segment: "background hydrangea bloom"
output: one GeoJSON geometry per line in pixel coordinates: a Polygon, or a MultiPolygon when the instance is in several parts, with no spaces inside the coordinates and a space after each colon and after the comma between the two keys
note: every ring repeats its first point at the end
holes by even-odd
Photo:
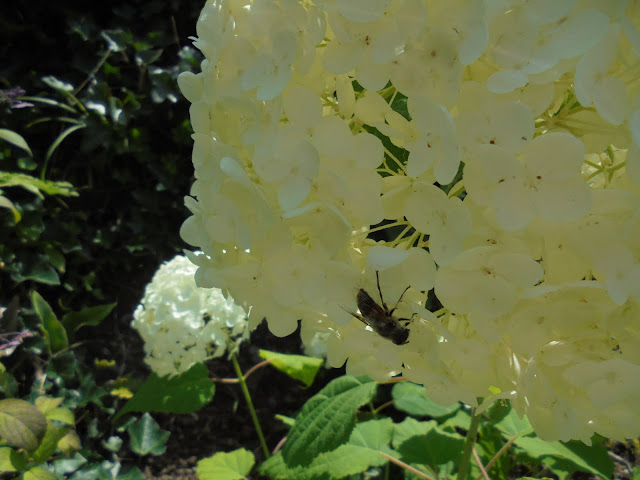
{"type": "Polygon", "coordinates": [[[192,366],[209,358],[222,356],[226,350],[229,341],[238,343],[248,335],[246,313],[240,306],[236,305],[231,297],[225,298],[220,290],[213,288],[208,289],[197,287],[194,276],[197,267],[185,256],[179,255],[161,266],[145,289],[145,293],[134,313],[133,328],[137,330],[145,343],[145,361],[158,376],[173,375],[185,372],[192,366]]]}

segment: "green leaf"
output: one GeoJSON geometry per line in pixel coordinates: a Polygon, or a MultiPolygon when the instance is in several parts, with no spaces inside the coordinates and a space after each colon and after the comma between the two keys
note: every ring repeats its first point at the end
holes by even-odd
{"type": "Polygon", "coordinates": [[[260,357],[266,360],[271,360],[271,365],[294,379],[301,381],[308,387],[312,384],[318,371],[324,362],[322,359],[314,358],[305,356],[284,354],[263,350],[259,350],[260,357]]]}
{"type": "Polygon", "coordinates": [[[456,403],[451,405],[445,406],[438,405],[426,396],[426,388],[420,385],[408,382],[395,384],[392,390],[392,397],[394,401],[394,406],[400,410],[415,416],[429,416],[435,418],[444,418],[454,413],[460,409],[460,404],[456,403]]]}
{"type": "Polygon", "coordinates": [[[32,157],[33,155],[31,150],[26,141],[22,136],[15,132],[11,130],[5,129],[0,129],[0,139],[4,140],[9,143],[25,151],[32,157]]]}
{"type": "Polygon", "coordinates": [[[31,451],[36,449],[47,428],[47,422],[45,417],[41,411],[33,405],[23,400],[17,399],[5,399],[0,401],[0,436],[11,446],[31,451]]]}
{"type": "MultiPolygon", "coordinates": [[[[433,468],[452,462],[457,462],[464,445],[464,438],[458,434],[446,432],[436,425],[430,423],[425,434],[418,434],[407,437],[395,447],[400,454],[403,462],[428,465],[433,468]]],[[[394,437],[394,445],[397,443],[394,437]]]]}
{"type": "Polygon", "coordinates": [[[42,194],[66,196],[79,196],[70,183],[61,181],[56,181],[42,180],[26,174],[0,171],[0,187],[11,187],[15,186],[20,187],[36,195],[40,198],[44,198],[42,194]]]}
{"type": "Polygon", "coordinates": [[[119,474],[116,478],[116,480],[145,480],[146,477],[144,475],[137,467],[131,467],[127,472],[119,474]]]}
{"type": "Polygon", "coordinates": [[[30,469],[26,472],[24,472],[22,476],[22,480],[57,480],[57,477],[43,466],[35,466],[30,469]]]}
{"type": "Polygon", "coordinates": [[[86,308],[77,312],[68,312],[61,320],[67,331],[74,332],[85,326],[96,326],[102,322],[111,312],[118,303],[110,303],[86,308]]]}
{"type": "Polygon", "coordinates": [[[31,297],[33,307],[41,322],[41,327],[47,342],[48,348],[51,353],[55,353],[67,347],[68,341],[66,331],[63,326],[57,318],[49,305],[38,292],[33,291],[31,297]]]}
{"type": "Polygon", "coordinates": [[[53,267],[41,260],[37,260],[35,264],[29,265],[25,265],[25,271],[14,274],[14,279],[19,283],[29,280],[48,285],[60,285],[60,280],[57,273],[53,267]]]}
{"type": "Polygon", "coordinates": [[[355,424],[357,408],[372,400],[376,386],[375,382],[363,382],[351,376],[343,376],[332,381],[317,394],[307,401],[298,415],[283,450],[283,458],[289,466],[304,465],[310,463],[312,459],[321,453],[336,449],[347,440],[355,424]]]}
{"type": "Polygon", "coordinates": [[[575,441],[565,443],[556,441],[554,442],[548,442],[536,437],[520,437],[514,441],[514,444],[524,450],[529,457],[541,460],[550,457],[567,461],[577,468],[591,473],[605,479],[611,478],[613,471],[613,462],[609,457],[607,451],[603,446],[599,445],[588,446],[581,442],[575,441]]]}
{"type": "Polygon", "coordinates": [[[18,452],[12,448],[8,447],[0,447],[0,473],[7,472],[13,472],[20,471],[26,468],[27,462],[26,458],[23,454],[18,452]]]}
{"type": "Polygon", "coordinates": [[[52,456],[56,450],[59,440],[63,438],[69,430],[69,428],[65,426],[57,426],[50,422],[48,422],[47,428],[45,434],[37,448],[32,452],[32,458],[35,463],[44,463],[51,459],[52,456]]]}
{"type": "Polygon", "coordinates": [[[85,124],[74,125],[69,127],[60,133],[52,143],[47,151],[45,155],[45,166],[57,148],[62,142],[67,137],[72,133],[76,131],[87,127],[85,124]]]}
{"type": "Polygon", "coordinates": [[[130,446],[132,451],[139,455],[145,455],[149,454],[156,455],[162,455],[166,450],[166,443],[169,436],[170,432],[161,429],[149,413],[145,413],[138,421],[128,426],[127,430],[130,436],[130,446]]]}
{"type": "Polygon", "coordinates": [[[181,375],[172,377],[159,377],[153,373],[121,410],[116,414],[115,419],[126,413],[136,411],[146,412],[150,411],[176,413],[188,413],[198,410],[213,398],[215,391],[215,385],[209,378],[209,372],[204,364],[197,364],[181,375]]]}
{"type": "Polygon", "coordinates": [[[396,449],[404,442],[413,437],[421,435],[425,435],[438,426],[437,422],[433,420],[427,421],[421,421],[411,418],[407,418],[402,422],[394,425],[393,446],[396,449]]]}
{"type": "Polygon", "coordinates": [[[283,457],[283,453],[279,452],[261,464],[258,469],[260,473],[272,478],[276,478],[280,480],[317,480],[340,479],[363,472],[373,466],[382,466],[388,461],[379,451],[366,447],[350,444],[345,444],[330,452],[323,453],[314,458],[308,465],[291,466],[286,463],[283,457]]]}
{"type": "Polygon", "coordinates": [[[238,449],[231,452],[219,452],[210,457],[198,461],[197,466],[198,480],[238,480],[246,478],[255,464],[255,458],[253,454],[247,450],[243,449],[238,449]]]}
{"type": "Polygon", "coordinates": [[[2,195],[0,195],[0,208],[6,208],[10,210],[13,215],[14,219],[14,222],[17,223],[21,220],[21,214],[20,212],[10,200],[6,197],[2,195]]]}
{"type": "Polygon", "coordinates": [[[522,418],[519,417],[515,410],[511,409],[508,414],[499,421],[495,423],[495,427],[505,435],[505,437],[509,439],[516,436],[520,436],[523,437],[532,433],[533,429],[526,416],[522,418]]]}

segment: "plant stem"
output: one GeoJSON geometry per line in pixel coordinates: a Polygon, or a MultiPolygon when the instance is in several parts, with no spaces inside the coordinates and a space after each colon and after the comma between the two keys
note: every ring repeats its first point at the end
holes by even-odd
{"type": "Polygon", "coordinates": [[[258,419],[251,397],[249,393],[245,379],[235,354],[231,354],[231,359],[244,396],[261,445],[266,458],[270,458],[270,453],[260,425],[258,419]]]}
{"type": "Polygon", "coordinates": [[[466,437],[463,451],[460,459],[457,477],[457,480],[465,480],[468,478],[470,471],[470,461],[477,434],[480,421],[480,415],[475,415],[475,407],[471,412],[471,422],[466,437]]]}

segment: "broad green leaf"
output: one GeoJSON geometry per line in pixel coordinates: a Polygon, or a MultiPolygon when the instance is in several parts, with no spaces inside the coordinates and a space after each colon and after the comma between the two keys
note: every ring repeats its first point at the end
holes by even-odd
{"type": "Polygon", "coordinates": [[[23,400],[17,399],[5,399],[0,401],[0,436],[6,441],[8,445],[31,451],[37,448],[40,440],[45,433],[47,426],[47,422],[45,417],[39,409],[33,405],[23,400]]]}
{"type": "Polygon", "coordinates": [[[9,143],[25,151],[32,157],[33,155],[31,150],[26,141],[22,136],[15,132],[11,130],[5,129],[0,129],[0,139],[4,140],[9,143]]]}
{"type": "Polygon", "coordinates": [[[460,434],[446,432],[437,426],[433,426],[426,434],[413,436],[404,440],[396,449],[401,455],[401,460],[408,463],[424,464],[434,468],[452,462],[458,461],[464,444],[464,439],[460,434]]]}
{"type": "Polygon", "coordinates": [[[416,436],[425,435],[435,428],[438,425],[436,421],[432,420],[428,421],[420,421],[410,417],[409,417],[400,423],[394,424],[393,440],[392,445],[396,449],[403,443],[409,439],[416,436]]]}
{"type": "Polygon", "coordinates": [[[27,461],[24,455],[18,452],[14,449],[9,447],[0,447],[0,473],[7,472],[14,472],[23,470],[27,466],[27,461]]]}
{"type": "Polygon", "coordinates": [[[31,456],[34,462],[39,463],[48,462],[56,450],[59,440],[63,438],[69,430],[69,428],[65,426],[59,426],[55,425],[51,422],[48,422],[47,428],[45,434],[37,448],[33,452],[31,456]]]}
{"type": "Polygon", "coordinates": [[[613,462],[609,457],[606,449],[600,445],[588,446],[581,442],[575,441],[565,443],[556,441],[554,442],[548,442],[536,437],[520,437],[515,440],[514,444],[523,449],[527,456],[539,460],[550,457],[568,461],[578,469],[587,471],[604,479],[611,478],[613,471],[613,462]]]}
{"type": "Polygon", "coordinates": [[[209,372],[204,364],[197,364],[181,375],[172,377],[159,377],[153,373],[134,395],[115,416],[116,419],[125,413],[134,411],[149,412],[189,413],[198,410],[213,398],[215,391],[215,385],[209,378],[209,372]]]}
{"type": "Polygon", "coordinates": [[[41,198],[44,198],[42,194],[68,196],[79,196],[70,183],[62,181],[56,181],[42,180],[26,174],[2,171],[0,171],[0,187],[10,187],[15,186],[25,189],[41,198]]]}
{"type": "Polygon", "coordinates": [[[38,292],[33,291],[31,297],[33,307],[41,322],[41,326],[45,336],[50,352],[55,353],[67,347],[68,341],[66,331],[63,326],[57,318],[49,305],[38,292]]]}
{"type": "Polygon", "coordinates": [[[369,448],[375,450],[385,451],[387,453],[391,452],[389,447],[394,429],[392,418],[384,417],[385,418],[369,420],[364,422],[358,423],[352,432],[348,442],[350,444],[369,448]]]}
{"type": "Polygon", "coordinates": [[[130,446],[132,451],[139,455],[145,455],[149,454],[156,455],[162,455],[166,450],[166,442],[171,432],[162,430],[149,413],[145,413],[139,420],[132,424],[127,428],[130,438],[130,446]]]}
{"type": "Polygon", "coordinates": [[[499,421],[495,423],[495,427],[503,433],[507,439],[515,436],[519,436],[523,437],[533,432],[533,429],[526,416],[520,418],[514,409],[511,409],[508,414],[499,421]]]}
{"type": "Polygon", "coordinates": [[[48,470],[43,466],[35,466],[30,469],[22,474],[22,480],[57,480],[56,476],[48,470]]]}
{"type": "Polygon", "coordinates": [[[442,406],[437,404],[427,397],[426,388],[420,385],[408,382],[395,384],[392,390],[392,397],[394,401],[394,405],[397,409],[416,416],[430,416],[434,418],[442,418],[450,415],[457,411],[460,407],[459,403],[446,406],[442,406]]]}
{"type": "Polygon", "coordinates": [[[271,360],[271,365],[291,377],[304,383],[307,387],[312,384],[318,371],[324,363],[322,359],[304,356],[284,354],[264,350],[260,350],[259,354],[262,359],[271,360]]]}
{"type": "Polygon", "coordinates": [[[243,449],[238,449],[231,452],[219,452],[210,457],[198,461],[197,466],[198,480],[240,480],[246,478],[255,464],[255,458],[253,454],[247,450],[243,449]]]}
{"type": "Polygon", "coordinates": [[[108,304],[100,305],[89,307],[77,312],[68,312],[61,320],[67,331],[74,332],[85,326],[96,326],[109,315],[118,303],[112,303],[108,304]]]}
{"type": "Polygon", "coordinates": [[[281,452],[271,457],[260,465],[258,469],[261,473],[271,478],[276,478],[280,480],[319,480],[340,479],[363,472],[371,467],[384,465],[388,460],[381,455],[379,451],[366,447],[349,444],[345,444],[332,451],[320,454],[307,465],[290,466],[286,463],[281,452]]]}
{"type": "Polygon", "coordinates": [[[14,222],[17,223],[21,220],[21,214],[20,212],[10,200],[6,197],[2,195],[0,195],[0,208],[6,208],[10,210],[13,215],[14,219],[14,222]]]}
{"type": "Polygon", "coordinates": [[[376,386],[376,382],[369,382],[363,383],[354,377],[344,376],[332,381],[317,394],[307,401],[299,413],[283,450],[283,459],[291,466],[309,464],[313,458],[324,452],[333,450],[344,443],[349,437],[355,424],[357,408],[373,399],[376,386]]]}

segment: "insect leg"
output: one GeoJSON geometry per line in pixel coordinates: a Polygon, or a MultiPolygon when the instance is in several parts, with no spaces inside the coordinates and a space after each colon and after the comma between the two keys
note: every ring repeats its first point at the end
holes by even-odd
{"type": "Polygon", "coordinates": [[[377,286],[379,293],[382,305],[386,312],[387,310],[388,312],[388,308],[385,302],[384,302],[381,290],[379,279],[379,273],[376,269],[376,274],[377,286]]]}
{"type": "Polygon", "coordinates": [[[397,320],[400,322],[405,322],[405,328],[413,319],[413,317],[417,315],[417,313],[413,313],[411,317],[407,319],[408,318],[401,318],[397,320]]]}
{"type": "Polygon", "coordinates": [[[409,285],[402,293],[393,309],[390,310],[390,315],[394,314],[393,313],[397,308],[407,290],[411,287],[409,285]]]}

